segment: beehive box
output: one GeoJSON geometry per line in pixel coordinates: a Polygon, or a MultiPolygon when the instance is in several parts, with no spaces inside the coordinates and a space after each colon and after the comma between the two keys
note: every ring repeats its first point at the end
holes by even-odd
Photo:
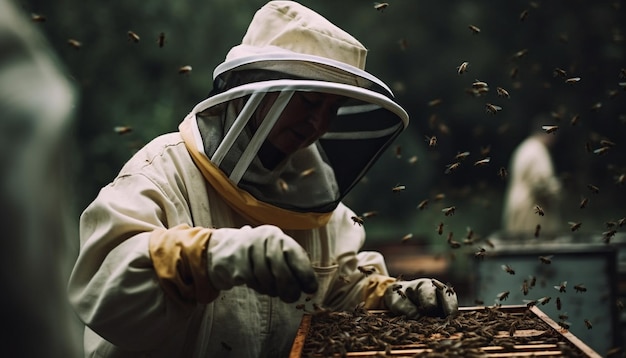
{"type": "Polygon", "coordinates": [[[402,317],[392,315],[386,311],[374,311],[356,310],[352,312],[337,312],[323,311],[304,315],[290,354],[290,358],[307,357],[373,357],[377,356],[392,357],[549,357],[601,357],[596,352],[546,315],[537,306],[512,305],[496,307],[461,307],[457,317],[442,318],[424,317],[418,320],[409,320],[402,317]]]}

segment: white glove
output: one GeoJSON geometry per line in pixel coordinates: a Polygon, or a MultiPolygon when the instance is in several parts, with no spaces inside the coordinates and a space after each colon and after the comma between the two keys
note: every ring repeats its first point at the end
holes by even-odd
{"type": "Polygon", "coordinates": [[[238,285],[246,285],[260,293],[279,297],[284,301],[290,303],[298,300],[302,292],[309,294],[316,292],[318,287],[317,280],[307,253],[295,240],[282,232],[279,228],[269,225],[264,225],[254,228],[246,225],[240,229],[223,228],[213,230],[209,242],[207,255],[208,275],[211,283],[217,290],[226,290],[238,285]]]}
{"type": "Polygon", "coordinates": [[[422,316],[434,316],[445,317],[449,315],[455,315],[458,311],[458,300],[456,294],[452,288],[435,279],[421,278],[409,281],[398,281],[390,285],[386,290],[384,296],[385,303],[391,312],[400,315],[405,315],[409,318],[416,319],[422,316]]]}

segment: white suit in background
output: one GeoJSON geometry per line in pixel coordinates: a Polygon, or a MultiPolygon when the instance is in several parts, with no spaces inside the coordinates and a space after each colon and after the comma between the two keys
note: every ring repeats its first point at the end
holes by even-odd
{"type": "Polygon", "coordinates": [[[408,117],[384,83],[363,70],[366,50],[358,41],[311,10],[291,1],[271,1],[257,12],[241,44],[233,48],[214,73],[214,90],[208,98],[197,105],[179,126],[179,132],[163,135],[153,140],[132,157],[112,183],[104,187],[80,218],[81,250],[69,283],[70,300],[86,325],[85,346],[88,357],[286,357],[289,352],[304,310],[314,311],[314,303],[332,309],[351,309],[364,301],[367,308],[386,308],[413,318],[426,314],[450,314],[457,310],[457,295],[443,295],[428,278],[402,282],[388,276],[382,255],[374,252],[359,252],[365,240],[364,228],[353,221],[355,214],[340,201],[408,123],[408,117]],[[402,299],[390,283],[399,283],[410,299],[402,299]]]}
{"type": "Polygon", "coordinates": [[[50,46],[26,13],[10,0],[0,0],[0,201],[2,208],[0,223],[3,230],[0,240],[0,280],[3,290],[0,301],[3,330],[0,340],[3,357],[35,357],[68,358],[82,356],[82,325],[71,308],[66,295],[66,284],[78,250],[77,220],[70,191],[72,183],[69,173],[73,158],[72,122],[78,94],[50,46]]]}
{"type": "Polygon", "coordinates": [[[517,147],[512,156],[510,166],[510,179],[504,202],[503,223],[503,228],[505,232],[513,234],[523,234],[534,233],[538,224],[541,233],[552,234],[559,231],[562,226],[560,208],[561,184],[555,173],[553,164],[548,147],[554,139],[554,134],[549,134],[538,132],[526,139],[517,147]],[[538,213],[536,206],[540,207],[544,215],[538,213]]]}

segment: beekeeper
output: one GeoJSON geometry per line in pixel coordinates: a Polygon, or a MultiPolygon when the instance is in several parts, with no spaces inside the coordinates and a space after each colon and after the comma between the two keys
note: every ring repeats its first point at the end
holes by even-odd
{"type": "Polygon", "coordinates": [[[536,232],[540,235],[553,235],[559,232],[563,226],[560,207],[562,187],[561,183],[555,172],[550,150],[556,142],[558,134],[554,133],[546,133],[541,130],[540,120],[535,120],[535,127],[530,135],[520,143],[513,153],[510,162],[510,180],[505,194],[502,221],[504,231],[509,235],[520,237],[529,236],[536,232]]]}
{"type": "Polygon", "coordinates": [[[279,357],[288,355],[304,310],[327,309],[352,309],[364,301],[366,308],[385,308],[415,318],[425,314],[440,315],[456,313],[457,295],[438,289],[430,278],[399,282],[388,275],[382,255],[374,252],[359,252],[365,237],[363,228],[352,218],[356,215],[340,201],[408,124],[408,117],[385,84],[364,70],[366,50],[357,40],[303,5],[290,1],[271,1],[255,14],[241,45],[234,46],[214,72],[214,89],[208,98],[197,105],[180,124],[178,132],[159,136],[133,156],[112,183],[104,188],[81,216],[81,250],[69,284],[70,300],[86,325],[85,346],[88,355],[112,357],[148,356],[153,357],[279,357]],[[409,297],[403,299],[398,288],[409,297]]]}

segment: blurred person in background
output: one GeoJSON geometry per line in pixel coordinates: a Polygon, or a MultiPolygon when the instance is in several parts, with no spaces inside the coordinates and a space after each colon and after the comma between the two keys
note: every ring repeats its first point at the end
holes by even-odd
{"type": "Polygon", "coordinates": [[[414,319],[426,315],[446,316],[458,310],[456,293],[430,277],[403,282],[389,276],[381,253],[360,251],[366,237],[361,218],[340,202],[408,124],[408,115],[394,100],[386,84],[364,70],[367,49],[353,37],[308,8],[291,1],[270,1],[256,13],[240,45],[234,46],[214,72],[214,87],[208,98],[197,105],[180,124],[179,131],[157,137],[134,155],[80,216],[81,249],[69,282],[70,301],[85,324],[85,348],[87,356],[110,357],[219,357],[287,357],[304,310],[351,310],[355,308],[387,309],[414,319]]]}
{"type": "Polygon", "coordinates": [[[542,127],[545,123],[535,120],[529,136],[517,146],[512,155],[509,170],[510,178],[505,195],[502,221],[504,231],[508,235],[533,235],[537,230],[537,225],[540,225],[539,232],[547,235],[558,233],[562,226],[560,206],[562,187],[560,180],[556,175],[550,151],[558,140],[557,132],[548,133],[542,127]]]}
{"type": "Polygon", "coordinates": [[[4,327],[2,335],[2,351],[5,356],[18,357],[77,357],[82,355],[81,324],[67,301],[66,287],[72,265],[78,250],[78,236],[71,197],[67,191],[71,186],[68,173],[71,157],[71,125],[76,99],[75,90],[48,44],[31,21],[10,0],[0,0],[0,167],[2,171],[0,178],[0,202],[2,206],[1,225],[3,233],[0,243],[0,272],[3,291],[0,301],[2,323],[4,327]]]}

